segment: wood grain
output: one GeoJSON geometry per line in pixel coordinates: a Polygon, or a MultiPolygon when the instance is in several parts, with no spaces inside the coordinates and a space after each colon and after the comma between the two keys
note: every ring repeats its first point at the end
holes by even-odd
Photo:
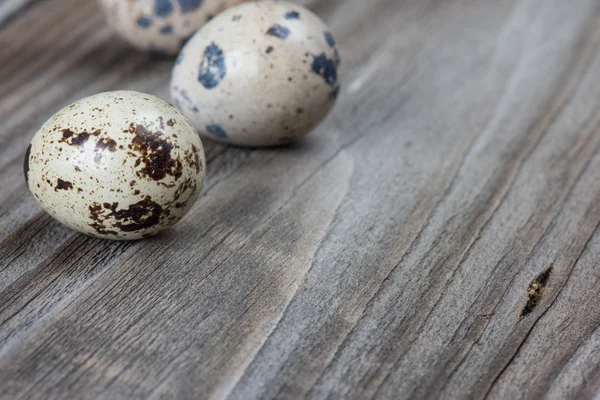
{"type": "Polygon", "coordinates": [[[208,178],[202,197],[183,222],[159,237],[139,242],[115,243],[82,236],[60,225],[39,209],[23,183],[21,160],[28,142],[42,122],[64,105],[87,95],[113,89],[135,89],[167,98],[171,61],[133,51],[107,28],[93,2],[81,0],[5,0],[0,9],[0,399],[262,398],[403,398],[582,399],[600,394],[600,136],[600,3],[596,0],[427,0],[323,0],[301,1],[326,19],[342,48],[344,88],[335,111],[310,137],[290,147],[268,150],[230,148],[207,142],[208,178]]]}

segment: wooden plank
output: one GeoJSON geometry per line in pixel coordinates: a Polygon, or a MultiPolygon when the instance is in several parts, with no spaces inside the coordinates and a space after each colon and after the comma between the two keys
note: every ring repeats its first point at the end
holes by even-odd
{"type": "Polygon", "coordinates": [[[597,395],[600,382],[599,334],[600,250],[600,80],[600,6],[596,0],[419,1],[413,0],[315,0],[302,2],[321,14],[336,34],[344,59],[344,87],[333,115],[303,142],[282,149],[248,150],[207,143],[208,179],[203,195],[187,217],[173,229],[154,239],[130,243],[105,242],[74,233],[45,215],[27,192],[22,178],[21,159],[30,138],[47,117],[71,101],[96,92],[120,88],[140,90],[167,98],[171,62],[133,51],[104,25],[93,1],[47,0],[29,3],[12,0],[0,16],[12,15],[0,29],[0,356],[0,398],[432,398],[590,398],[597,395]]]}

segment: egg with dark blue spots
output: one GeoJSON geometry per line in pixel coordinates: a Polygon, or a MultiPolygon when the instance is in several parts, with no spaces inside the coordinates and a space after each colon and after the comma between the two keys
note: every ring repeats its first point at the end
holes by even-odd
{"type": "Polygon", "coordinates": [[[105,15],[107,21],[120,35],[137,48],[165,54],[176,55],[188,38],[215,15],[230,7],[241,3],[246,0],[98,0],[101,9],[105,15]]]}
{"type": "Polygon", "coordinates": [[[335,104],[340,88],[340,69],[341,58],[333,32],[314,13],[299,5],[285,1],[267,1],[249,2],[231,8],[215,17],[198,31],[183,48],[173,70],[171,81],[171,95],[173,102],[188,118],[202,136],[220,142],[243,146],[256,147],[274,146],[288,143],[309,133],[326,117],[335,104]]]}

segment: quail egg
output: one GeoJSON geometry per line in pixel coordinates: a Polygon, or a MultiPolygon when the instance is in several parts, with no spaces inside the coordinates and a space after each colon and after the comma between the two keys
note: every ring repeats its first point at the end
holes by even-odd
{"type": "Polygon", "coordinates": [[[172,55],[176,55],[187,39],[212,17],[227,8],[240,3],[245,0],[98,0],[101,9],[105,15],[107,22],[123,37],[137,48],[172,55]]]}
{"type": "Polygon", "coordinates": [[[202,144],[195,130],[181,113],[168,103],[151,95],[130,91],[114,91],[95,95],[78,101],[61,110],[49,119],[34,136],[27,150],[24,166],[25,178],[30,191],[44,210],[60,222],[83,233],[101,238],[120,240],[130,240],[151,236],[179,221],[193,205],[201,189],[205,174],[205,158],[202,144]]]}
{"type": "Polygon", "coordinates": [[[315,14],[302,6],[285,1],[269,1],[245,3],[231,8],[217,16],[201,28],[183,48],[173,69],[170,88],[172,101],[189,119],[202,136],[218,141],[243,146],[273,146],[288,143],[308,133],[325,118],[334,105],[340,88],[338,73],[340,57],[333,34],[315,14]]]}

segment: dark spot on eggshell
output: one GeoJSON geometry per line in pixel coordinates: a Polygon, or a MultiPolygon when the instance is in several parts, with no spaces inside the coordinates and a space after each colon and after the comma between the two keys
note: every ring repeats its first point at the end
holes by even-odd
{"type": "Polygon", "coordinates": [[[181,10],[182,13],[187,13],[195,10],[201,6],[203,2],[203,0],[178,0],[181,10]]]}
{"type": "Polygon", "coordinates": [[[90,214],[92,218],[93,219],[97,219],[98,215],[102,212],[102,205],[95,202],[90,206],[89,205],[90,214]]]}
{"type": "Polygon", "coordinates": [[[181,93],[182,97],[189,103],[193,102],[192,101],[188,94],[186,90],[182,89],[180,93],[181,93]]]}
{"type": "Polygon", "coordinates": [[[29,162],[31,150],[31,143],[27,148],[24,159],[23,169],[24,173],[24,177],[27,185],[28,185],[28,178],[29,166],[29,162]]]}
{"type": "Polygon", "coordinates": [[[62,129],[62,137],[59,141],[59,143],[65,143],[69,145],[78,147],[82,146],[89,140],[90,136],[100,136],[100,129],[90,133],[88,132],[75,133],[69,129],[62,129]]]}
{"type": "Polygon", "coordinates": [[[143,29],[148,29],[152,24],[152,19],[146,16],[140,16],[137,20],[136,22],[137,26],[143,29]]]}
{"type": "Polygon", "coordinates": [[[185,155],[185,159],[189,166],[196,169],[196,172],[199,173],[202,167],[200,160],[198,149],[193,145],[192,146],[192,150],[191,152],[186,150],[185,155]]]}
{"type": "Polygon", "coordinates": [[[102,138],[97,141],[95,149],[100,150],[107,150],[115,153],[117,144],[116,143],[113,139],[109,138],[102,138]]]}
{"type": "Polygon", "coordinates": [[[178,202],[183,195],[185,193],[189,192],[186,198],[180,202],[186,203],[190,199],[197,189],[197,185],[196,180],[192,178],[188,178],[181,184],[180,184],[175,193],[173,199],[173,203],[178,202]]]}
{"type": "Polygon", "coordinates": [[[168,35],[172,33],[173,31],[173,26],[171,25],[164,25],[159,31],[160,34],[163,35],[168,35]]]}
{"type": "Polygon", "coordinates": [[[94,222],[94,223],[88,225],[96,230],[99,234],[106,235],[111,235],[118,236],[118,232],[111,230],[107,230],[102,224],[98,222],[94,222]]]}
{"type": "MultiPolygon", "coordinates": [[[[167,122],[167,126],[172,127],[176,124],[176,121],[173,119],[169,119],[167,122]]],[[[177,137],[174,135],[173,135],[173,136],[177,137]]]]}
{"type": "Polygon", "coordinates": [[[73,184],[71,182],[63,180],[59,178],[57,179],[57,183],[54,189],[55,192],[59,190],[70,190],[73,188],[73,184]]]}
{"type": "Polygon", "coordinates": [[[227,139],[227,135],[225,131],[220,125],[216,124],[210,124],[212,125],[207,125],[206,130],[213,135],[219,138],[223,139],[227,139]]]}
{"type": "Polygon", "coordinates": [[[285,39],[289,36],[290,32],[290,29],[284,26],[277,24],[276,24],[272,26],[267,30],[267,34],[276,37],[280,39],[285,39]]]}
{"type": "Polygon", "coordinates": [[[173,12],[173,5],[171,1],[172,0],[155,0],[154,3],[154,12],[157,16],[161,17],[165,17],[169,15],[173,12]]]}
{"type": "Polygon", "coordinates": [[[266,53],[269,54],[274,51],[274,47],[272,46],[268,46],[266,50],[266,53]]]}
{"type": "Polygon", "coordinates": [[[288,20],[292,20],[296,19],[296,20],[300,18],[300,13],[296,11],[290,11],[286,13],[284,17],[288,20]]]}
{"type": "Polygon", "coordinates": [[[107,230],[105,223],[109,220],[113,220],[112,225],[124,232],[132,232],[150,228],[160,223],[161,216],[166,216],[170,213],[164,210],[160,205],[151,200],[150,196],[146,196],[143,200],[129,206],[125,209],[118,209],[119,203],[117,202],[100,204],[95,202],[89,207],[90,217],[94,222],[89,225],[101,234],[116,234],[116,232],[107,230]]]}
{"type": "Polygon", "coordinates": [[[235,15],[232,17],[232,21],[238,21],[242,19],[242,15],[235,15]]]}
{"type": "Polygon", "coordinates": [[[332,48],[335,48],[336,44],[335,40],[331,32],[325,32],[324,35],[326,43],[332,48]]]}
{"type": "Polygon", "coordinates": [[[334,87],[337,82],[337,70],[335,62],[327,57],[325,53],[321,53],[323,54],[313,56],[312,72],[321,76],[322,76],[326,83],[334,87]]]}
{"type": "Polygon", "coordinates": [[[199,82],[207,89],[213,89],[225,78],[226,74],[225,58],[222,49],[213,42],[213,43],[206,48],[203,54],[203,57],[200,65],[198,77],[199,82]]]}
{"type": "Polygon", "coordinates": [[[134,152],[140,154],[135,163],[136,167],[143,163],[145,166],[136,172],[139,177],[147,177],[155,181],[159,181],[163,179],[168,175],[172,176],[177,180],[182,174],[183,167],[179,157],[173,158],[171,154],[173,144],[169,143],[161,131],[151,132],[142,125],[130,123],[129,132],[136,134],[129,147],[134,152]]]}

